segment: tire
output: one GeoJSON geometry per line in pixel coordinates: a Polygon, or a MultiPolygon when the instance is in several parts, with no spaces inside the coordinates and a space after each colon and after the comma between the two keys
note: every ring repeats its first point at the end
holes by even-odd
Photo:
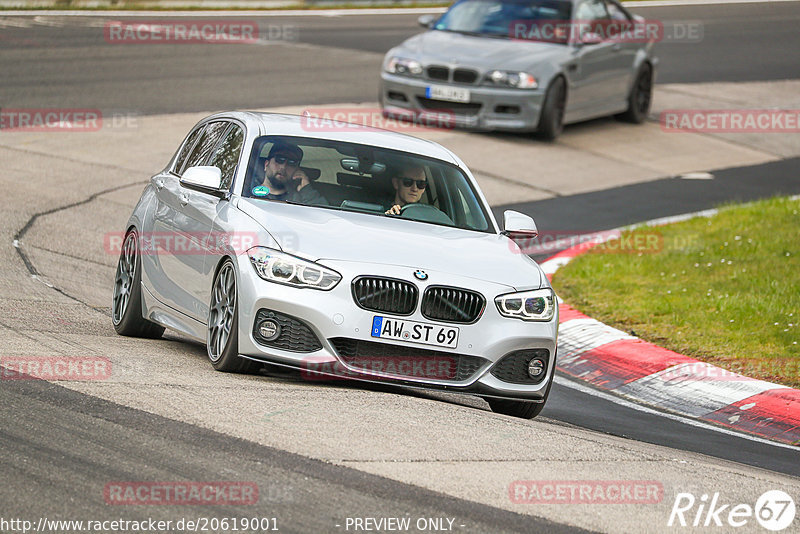
{"type": "Polygon", "coordinates": [[[545,391],[543,402],[539,403],[493,398],[486,398],[493,412],[525,419],[532,419],[538,416],[544,408],[547,401],[552,383],[552,378],[545,391]]]}
{"type": "Polygon", "coordinates": [[[642,66],[639,72],[628,97],[628,109],[624,112],[615,116],[620,120],[635,124],[640,124],[646,120],[649,112],[652,99],[653,84],[652,69],[648,63],[642,66]]]}
{"type": "Polygon", "coordinates": [[[551,141],[556,139],[563,132],[563,121],[566,104],[566,88],[564,78],[558,76],[551,84],[546,93],[545,99],[536,132],[536,136],[542,139],[551,141]]]}
{"type": "Polygon", "coordinates": [[[216,371],[244,373],[257,371],[261,368],[260,364],[240,357],[238,353],[238,303],[236,277],[236,272],[233,263],[230,259],[226,259],[216,274],[212,288],[208,322],[207,349],[209,360],[216,371]]]}
{"type": "Polygon", "coordinates": [[[131,229],[126,235],[122,247],[115,276],[115,281],[112,300],[112,321],[117,334],[125,336],[151,338],[160,338],[166,328],[142,318],[141,259],[139,252],[139,244],[138,235],[135,229],[131,229]]]}

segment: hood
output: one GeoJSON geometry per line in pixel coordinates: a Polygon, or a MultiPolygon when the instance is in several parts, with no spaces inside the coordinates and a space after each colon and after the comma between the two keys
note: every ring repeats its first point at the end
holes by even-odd
{"type": "Polygon", "coordinates": [[[432,30],[410,38],[390,53],[394,55],[408,55],[427,64],[436,63],[465,65],[485,70],[496,69],[525,69],[557,56],[561,56],[570,50],[567,46],[552,43],[473,36],[453,32],[432,30]]]}
{"type": "Polygon", "coordinates": [[[526,255],[521,253],[513,242],[503,235],[471,231],[400,219],[321,208],[242,198],[237,206],[264,227],[275,239],[285,252],[314,261],[323,260],[335,260],[401,266],[417,269],[445,272],[504,285],[514,289],[538,288],[542,283],[543,276],[537,264],[526,255]]]}

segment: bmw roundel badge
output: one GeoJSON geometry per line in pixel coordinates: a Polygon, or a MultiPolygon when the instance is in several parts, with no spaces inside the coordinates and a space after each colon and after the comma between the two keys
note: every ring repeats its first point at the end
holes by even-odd
{"type": "Polygon", "coordinates": [[[428,279],[428,274],[421,270],[417,270],[414,272],[414,276],[419,280],[423,281],[428,279]]]}

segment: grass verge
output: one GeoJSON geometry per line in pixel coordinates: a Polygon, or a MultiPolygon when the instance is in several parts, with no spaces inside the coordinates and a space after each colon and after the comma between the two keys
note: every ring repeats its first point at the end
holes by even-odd
{"type": "Polygon", "coordinates": [[[568,303],[589,316],[661,346],[741,374],[800,388],[800,200],[775,198],[750,204],[723,207],[715,217],[699,218],[659,228],[641,228],[623,233],[620,239],[596,247],[559,270],[553,280],[555,291],[568,303]]]}

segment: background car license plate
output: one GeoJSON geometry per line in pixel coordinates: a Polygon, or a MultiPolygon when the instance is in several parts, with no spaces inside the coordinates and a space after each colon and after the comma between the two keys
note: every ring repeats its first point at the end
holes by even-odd
{"type": "Polygon", "coordinates": [[[456,87],[434,85],[426,88],[426,98],[468,103],[470,100],[470,90],[456,87]]]}
{"type": "Polygon", "coordinates": [[[391,339],[451,348],[456,348],[458,340],[459,328],[444,326],[379,316],[374,316],[371,334],[374,337],[391,339]]]}

